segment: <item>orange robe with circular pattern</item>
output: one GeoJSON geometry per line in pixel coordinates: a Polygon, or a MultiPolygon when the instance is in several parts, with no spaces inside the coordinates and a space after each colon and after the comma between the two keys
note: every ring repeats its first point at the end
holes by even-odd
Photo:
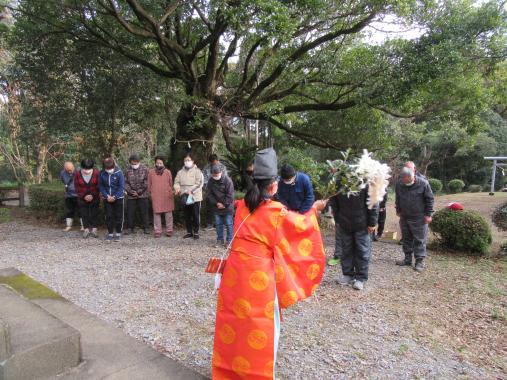
{"type": "MultiPolygon", "coordinates": [[[[286,209],[280,202],[267,201],[248,217],[237,233],[224,269],[218,295],[212,369],[212,379],[263,379],[273,379],[279,333],[280,309],[288,307],[312,294],[321,282],[325,265],[325,255],[316,210],[313,208],[303,215],[286,209]]],[[[249,212],[244,202],[238,200],[234,226],[236,231],[249,212]]]]}

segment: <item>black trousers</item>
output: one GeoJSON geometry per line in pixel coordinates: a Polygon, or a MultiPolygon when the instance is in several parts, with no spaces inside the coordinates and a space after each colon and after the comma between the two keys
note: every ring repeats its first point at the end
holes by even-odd
{"type": "Polygon", "coordinates": [[[116,231],[116,233],[121,233],[123,228],[124,210],[124,199],[118,199],[113,202],[109,202],[106,200],[104,200],[104,204],[106,223],[109,235],[116,231]]]}
{"type": "Polygon", "coordinates": [[[377,233],[380,237],[384,231],[386,218],[386,210],[384,211],[379,212],[378,223],[378,228],[377,233]]]}
{"type": "Polygon", "coordinates": [[[79,208],[78,201],[76,197],[71,197],[73,198],[65,198],[65,218],[68,219],[68,218],[72,219],[76,216],[79,216],[79,208]]]}
{"type": "Polygon", "coordinates": [[[92,228],[97,228],[98,224],[99,206],[99,202],[97,201],[90,203],[80,200],[78,202],[79,207],[79,211],[83,222],[83,227],[87,229],[92,228]]]}
{"type": "Polygon", "coordinates": [[[364,282],[368,280],[369,263],[371,256],[371,240],[370,235],[366,229],[361,231],[353,232],[348,232],[341,228],[341,238],[342,246],[341,261],[343,274],[364,282]]]}
{"type": "Polygon", "coordinates": [[[135,225],[135,218],[137,209],[139,209],[144,230],[149,228],[149,203],[148,198],[137,198],[135,199],[127,199],[127,225],[130,230],[134,229],[135,225]]]}
{"type": "Polygon", "coordinates": [[[200,225],[200,216],[201,202],[196,202],[193,204],[184,206],[184,214],[185,222],[187,233],[192,234],[198,234],[200,225]]]}

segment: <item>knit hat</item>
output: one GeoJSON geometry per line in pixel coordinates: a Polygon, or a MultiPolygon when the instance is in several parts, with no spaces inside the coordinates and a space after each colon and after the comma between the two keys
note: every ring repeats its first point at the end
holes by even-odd
{"type": "Polygon", "coordinates": [[[281,169],[281,178],[284,180],[288,180],[292,178],[296,175],[296,171],[295,170],[292,166],[288,164],[284,164],[281,169]]]}
{"type": "Polygon", "coordinates": [[[211,168],[211,174],[218,174],[222,172],[222,171],[219,165],[213,165],[211,168]]]}
{"type": "Polygon", "coordinates": [[[132,161],[136,162],[140,162],[140,158],[139,155],[134,153],[135,154],[132,154],[129,158],[129,162],[133,162],[132,161]]]}
{"type": "Polygon", "coordinates": [[[254,169],[253,178],[262,180],[263,179],[271,179],[277,177],[277,167],[278,163],[277,160],[277,156],[275,150],[271,148],[267,148],[259,151],[256,154],[254,162],[254,169]]]}

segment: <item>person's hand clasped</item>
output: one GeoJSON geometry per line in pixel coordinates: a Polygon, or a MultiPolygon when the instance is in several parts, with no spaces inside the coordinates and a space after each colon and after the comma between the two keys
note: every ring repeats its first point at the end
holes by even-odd
{"type": "Polygon", "coordinates": [[[322,200],[318,200],[314,202],[313,206],[317,211],[321,211],[324,210],[327,204],[327,201],[322,200]]]}
{"type": "Polygon", "coordinates": [[[89,194],[85,196],[84,199],[86,202],[91,202],[93,200],[93,196],[89,194]]]}
{"type": "Polygon", "coordinates": [[[430,216],[425,216],[424,219],[424,223],[426,224],[430,224],[432,221],[432,217],[430,216]]]}
{"type": "Polygon", "coordinates": [[[376,227],[374,227],[368,226],[368,233],[372,234],[373,233],[376,231],[376,227]]]}
{"type": "Polygon", "coordinates": [[[225,208],[224,204],[223,204],[219,202],[218,204],[217,202],[217,208],[220,209],[224,209],[225,208]]]}
{"type": "Polygon", "coordinates": [[[107,198],[107,201],[110,203],[114,202],[116,200],[114,196],[110,196],[110,194],[107,198]]]}

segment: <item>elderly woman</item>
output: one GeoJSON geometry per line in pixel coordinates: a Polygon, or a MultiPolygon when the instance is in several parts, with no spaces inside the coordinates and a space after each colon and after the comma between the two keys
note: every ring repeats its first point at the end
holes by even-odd
{"type": "MultiPolygon", "coordinates": [[[[60,179],[65,187],[65,214],[66,226],[64,230],[66,233],[72,229],[73,221],[74,217],[79,214],[79,208],[77,200],[77,196],[74,184],[75,168],[73,163],[69,161],[65,161],[63,170],[60,173],[60,179]]],[[[81,225],[81,231],[85,230],[84,229],[82,219],[80,219],[81,225]]]]}
{"type": "Polygon", "coordinates": [[[85,159],[81,161],[81,166],[80,170],[76,171],[74,177],[74,183],[80,214],[82,218],[84,230],[83,233],[83,237],[87,238],[91,235],[96,238],[98,237],[97,230],[100,198],[99,185],[99,171],[94,166],[94,161],[90,159],[85,159]]]}
{"type": "Polygon", "coordinates": [[[277,191],[277,158],[274,150],[266,149],[258,152],[255,159],[254,184],[247,193],[244,200],[238,201],[234,226],[236,235],[224,269],[218,296],[212,368],[213,379],[237,378],[260,379],[273,379],[280,331],[280,310],[310,296],[320,284],[325,266],[325,256],[317,216],[317,210],[322,210],[326,203],[319,201],[305,214],[289,211],[280,203],[272,200],[277,191]]]}
{"type": "Polygon", "coordinates": [[[119,167],[115,163],[114,159],[111,157],[107,157],[103,162],[103,169],[100,173],[100,181],[99,179],[101,197],[103,198],[104,206],[106,217],[106,224],[108,232],[105,238],[106,242],[118,242],[120,241],[123,228],[124,216],[124,206],[125,184],[123,173],[119,167]]]}
{"type": "Polygon", "coordinates": [[[181,195],[181,200],[184,210],[184,215],[187,234],[182,237],[185,238],[190,238],[199,239],[200,215],[201,203],[203,199],[203,175],[200,169],[195,164],[192,156],[189,152],[184,158],[184,164],[183,169],[179,170],[175,179],[174,188],[177,195],[181,195]]]}
{"type": "Polygon", "coordinates": [[[155,168],[150,170],[148,176],[148,192],[150,195],[152,202],[153,213],[154,235],[158,239],[162,233],[162,214],[165,218],[166,230],[166,236],[171,237],[173,233],[173,216],[174,204],[173,183],[172,174],[165,166],[163,157],[157,156],[155,159],[155,168]]]}

